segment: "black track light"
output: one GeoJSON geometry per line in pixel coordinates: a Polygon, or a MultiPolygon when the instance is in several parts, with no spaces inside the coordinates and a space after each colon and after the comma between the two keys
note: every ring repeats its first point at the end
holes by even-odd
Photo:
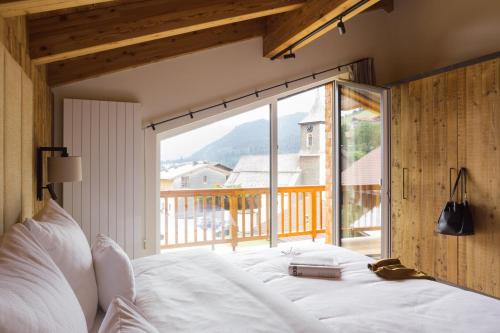
{"type": "Polygon", "coordinates": [[[337,23],[337,28],[340,35],[344,35],[346,32],[346,30],[344,22],[342,20],[342,16],[339,20],[338,25],[337,23]]]}
{"type": "Polygon", "coordinates": [[[292,49],[290,49],[288,54],[286,54],[284,55],[284,59],[294,59],[296,57],[294,53],[293,54],[292,49]]]}

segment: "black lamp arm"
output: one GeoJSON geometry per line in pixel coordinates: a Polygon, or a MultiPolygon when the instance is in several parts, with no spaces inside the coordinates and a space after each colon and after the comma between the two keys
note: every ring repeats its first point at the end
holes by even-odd
{"type": "Polygon", "coordinates": [[[43,200],[43,189],[47,189],[51,195],[52,199],[56,200],[57,198],[52,184],[49,184],[46,186],[43,185],[43,152],[61,152],[61,156],[68,157],[68,152],[67,147],[37,147],[37,166],[36,170],[37,184],[37,198],[39,201],[43,200]]]}

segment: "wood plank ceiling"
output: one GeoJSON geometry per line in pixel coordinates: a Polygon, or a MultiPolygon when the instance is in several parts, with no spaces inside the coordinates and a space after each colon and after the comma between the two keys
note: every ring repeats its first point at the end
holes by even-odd
{"type": "MultiPolygon", "coordinates": [[[[134,67],[172,57],[259,36],[263,36],[263,56],[270,58],[361,0],[148,0],[0,0],[0,16],[28,15],[28,23],[30,55],[35,64],[47,64],[49,84],[53,86],[93,77],[107,73],[134,67]]],[[[355,11],[344,17],[344,22],[370,7],[375,8],[384,7],[388,12],[392,7],[392,0],[368,0],[355,11]]],[[[298,46],[294,50],[304,46],[334,27],[330,26],[298,46]]]]}

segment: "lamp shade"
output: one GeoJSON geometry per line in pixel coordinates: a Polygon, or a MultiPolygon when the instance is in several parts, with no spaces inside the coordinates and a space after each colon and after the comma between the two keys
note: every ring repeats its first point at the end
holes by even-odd
{"type": "Polygon", "coordinates": [[[69,156],[67,157],[49,157],[47,161],[48,173],[48,182],[52,183],[73,182],[82,181],[81,156],[69,156]]]}

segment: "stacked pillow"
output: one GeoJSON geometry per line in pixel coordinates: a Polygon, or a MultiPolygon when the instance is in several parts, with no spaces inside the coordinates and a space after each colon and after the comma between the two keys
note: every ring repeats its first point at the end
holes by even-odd
{"type": "Polygon", "coordinates": [[[135,280],[132,265],[127,255],[120,246],[109,237],[99,234],[91,249],[94,265],[98,287],[98,294],[99,304],[105,312],[116,297],[121,297],[131,302],[135,302],[135,280]]]}
{"type": "Polygon", "coordinates": [[[82,333],[87,332],[86,320],[79,303],[65,277],[47,253],[23,224],[16,224],[6,233],[0,245],[0,332],[4,333],[31,332],[69,332],[82,333]]]}
{"type": "Polygon", "coordinates": [[[87,328],[93,327],[98,305],[107,312],[99,332],[158,332],[144,318],[134,306],[135,296],[135,279],[131,263],[125,252],[112,239],[99,234],[91,250],[84,234],[77,222],[61,207],[51,199],[41,212],[32,219],[28,219],[22,224],[16,224],[0,239],[0,332],[87,332],[87,328]]]}
{"type": "Polygon", "coordinates": [[[32,233],[34,237],[48,253],[52,259],[62,272],[72,288],[80,304],[86,319],[87,326],[92,328],[97,311],[98,296],[97,293],[97,287],[91,254],[87,239],[77,222],[61,207],[54,200],[50,200],[40,213],[35,216],[34,219],[27,219],[24,223],[32,233]]]}

